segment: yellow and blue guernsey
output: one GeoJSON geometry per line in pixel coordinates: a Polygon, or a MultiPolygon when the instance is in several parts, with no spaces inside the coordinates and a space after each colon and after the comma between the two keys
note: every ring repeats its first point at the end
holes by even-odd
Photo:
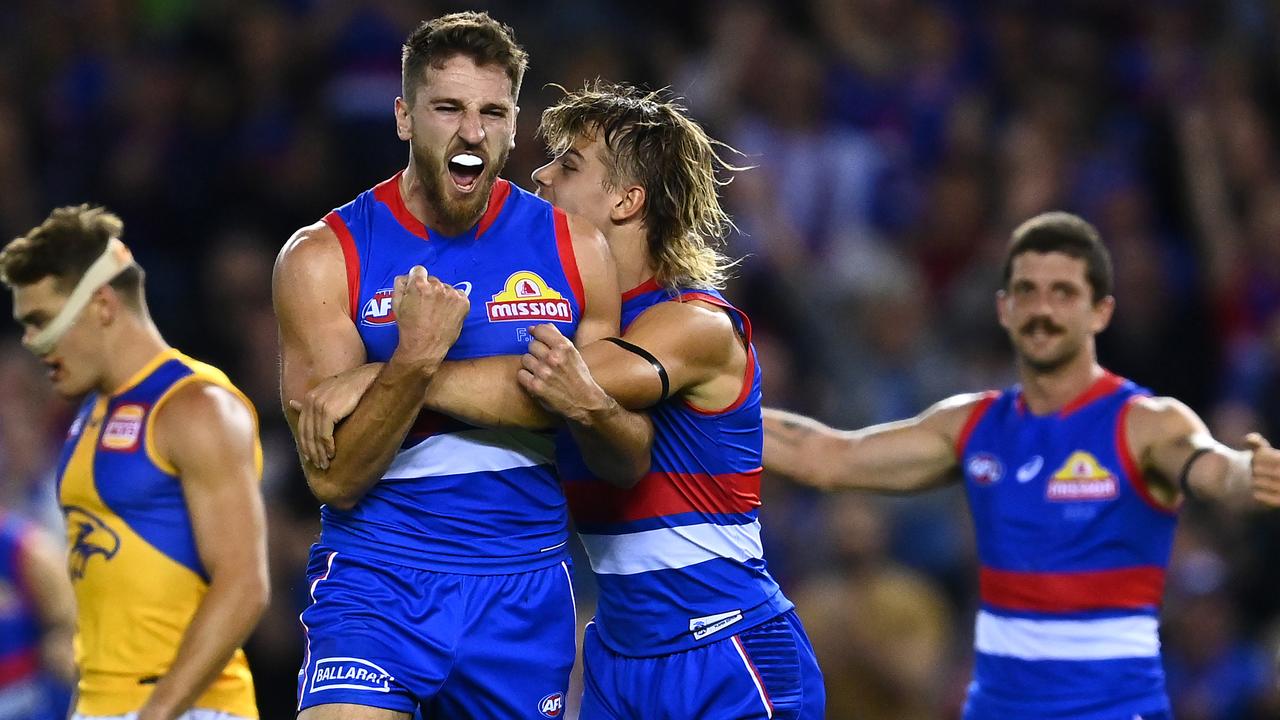
{"type": "MultiPolygon", "coordinates": [[[[230,390],[253,411],[252,403],[217,369],[170,349],[155,357],[115,394],[90,394],[73,420],[61,457],[58,478],[60,502],[67,521],[69,565],[78,604],[76,658],[80,674],[77,712],[95,717],[136,712],[150,695],[158,679],[169,670],[182,638],[208,587],[209,579],[198,554],[193,529],[176,468],[155,451],[152,419],[178,388],[193,383],[206,383],[230,390]]],[[[194,705],[252,719],[258,717],[252,680],[243,652],[239,650],[194,705]]],[[[261,473],[261,450],[255,434],[255,470],[261,473]]]]}

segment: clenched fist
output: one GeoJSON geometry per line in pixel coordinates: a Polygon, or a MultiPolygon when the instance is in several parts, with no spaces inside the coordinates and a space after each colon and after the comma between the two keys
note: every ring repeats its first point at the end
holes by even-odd
{"type": "Polygon", "coordinates": [[[406,275],[395,277],[392,303],[399,331],[399,343],[392,359],[412,364],[428,372],[434,372],[460,334],[463,322],[469,310],[469,298],[459,290],[429,275],[423,266],[413,266],[406,275]]]}

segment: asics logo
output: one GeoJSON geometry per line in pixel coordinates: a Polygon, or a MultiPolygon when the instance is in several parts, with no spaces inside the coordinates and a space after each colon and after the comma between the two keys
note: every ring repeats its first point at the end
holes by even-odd
{"type": "Polygon", "coordinates": [[[1030,461],[1019,467],[1016,473],[1016,478],[1019,483],[1025,483],[1029,482],[1039,474],[1043,467],[1044,462],[1042,456],[1036,455],[1030,461]]]}

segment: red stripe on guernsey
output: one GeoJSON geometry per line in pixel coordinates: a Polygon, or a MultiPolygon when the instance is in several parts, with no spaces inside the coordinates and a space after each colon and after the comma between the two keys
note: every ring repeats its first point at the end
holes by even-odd
{"type": "Polygon", "coordinates": [[[408,210],[400,191],[399,182],[403,174],[403,169],[391,178],[374,187],[374,197],[388,208],[397,221],[407,230],[423,239],[429,239],[429,234],[425,225],[408,210]]]}
{"type": "Polygon", "coordinates": [[[650,472],[630,489],[619,488],[602,482],[564,482],[565,493],[576,520],[582,523],[604,523],[623,522],[695,512],[718,514],[743,514],[760,507],[760,468],[750,472],[713,475],[705,473],[650,472]]]}
{"type": "Polygon", "coordinates": [[[1141,609],[1161,606],[1166,571],[1161,567],[1144,566],[1124,569],[1067,573],[1016,572],[982,568],[980,572],[980,597],[984,603],[1003,609],[1059,613],[1111,609],[1141,609]]]}
{"type": "Polygon", "coordinates": [[[1132,396],[1123,406],[1117,416],[1116,425],[1116,452],[1121,462],[1123,471],[1129,483],[1139,497],[1151,507],[1159,512],[1166,514],[1176,514],[1180,505],[1180,501],[1171,506],[1160,501],[1152,495],[1145,475],[1141,470],[1130,449],[1127,434],[1127,419],[1130,409],[1139,396],[1132,396]]]}
{"type": "Polygon", "coordinates": [[[964,452],[970,437],[978,424],[990,406],[1000,396],[998,391],[986,391],[974,405],[961,431],[956,439],[955,451],[957,458],[963,458],[964,452]]]}
{"type": "Polygon", "coordinates": [[[0,659],[0,687],[28,678],[36,674],[39,668],[38,652],[34,649],[29,649],[0,659]]]}
{"type": "Polygon", "coordinates": [[[340,243],[344,259],[348,292],[349,312],[353,322],[358,322],[358,305],[360,285],[360,261],[351,232],[340,215],[335,211],[325,216],[324,221],[336,235],[340,243]]]}
{"type": "Polygon", "coordinates": [[[556,240],[560,258],[565,276],[578,302],[580,316],[586,312],[586,305],[585,294],[569,227],[567,214],[559,208],[553,208],[556,240]]]}
{"type": "Polygon", "coordinates": [[[1125,383],[1124,379],[1104,369],[1104,374],[1079,396],[1061,409],[1059,415],[1064,417],[1082,408],[1092,402],[1115,392],[1125,383]]]}
{"type": "Polygon", "coordinates": [[[477,238],[484,234],[497,218],[501,211],[510,193],[510,184],[506,179],[498,178],[491,191],[487,208],[485,212],[479,221],[476,233],[477,238]]]}
{"type": "Polygon", "coordinates": [[[646,293],[659,290],[662,288],[655,277],[647,280],[636,287],[629,290],[623,293],[621,299],[624,303],[629,301],[646,293]]]}

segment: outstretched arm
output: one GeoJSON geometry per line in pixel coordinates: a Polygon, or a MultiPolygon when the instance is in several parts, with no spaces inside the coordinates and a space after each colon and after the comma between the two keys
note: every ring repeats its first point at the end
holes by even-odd
{"type": "Polygon", "coordinates": [[[467,301],[460,293],[419,272],[412,278],[397,278],[395,298],[400,341],[390,361],[379,367],[347,418],[332,439],[333,449],[341,448],[343,452],[319,453],[314,429],[300,423],[299,403],[320,382],[362,365],[366,359],[363,345],[350,315],[346,290],[345,265],[336,235],[325,224],[318,223],[298,232],[283,248],[277,260],[273,278],[273,300],[279,325],[281,353],[281,398],[285,413],[297,441],[303,469],[313,493],[321,501],[341,509],[350,509],[382,476],[420,409],[420,400],[460,327],[459,307],[464,315],[467,301]]]}
{"type": "Polygon", "coordinates": [[[1215,440],[1201,419],[1186,405],[1172,398],[1135,398],[1125,421],[1132,455],[1137,458],[1149,483],[1148,487],[1157,498],[1172,507],[1180,493],[1189,488],[1191,496],[1202,499],[1223,499],[1235,495],[1251,494],[1257,502],[1271,506],[1280,506],[1280,453],[1256,432],[1246,438],[1250,450],[1235,450],[1215,440]]]}
{"type": "Polygon", "coordinates": [[[857,489],[888,493],[914,493],[941,486],[957,479],[957,439],[982,395],[959,395],[938,403],[914,418],[851,431],[836,430],[808,417],[768,408],[764,412],[764,465],[766,470],[823,490],[857,489]]]}

